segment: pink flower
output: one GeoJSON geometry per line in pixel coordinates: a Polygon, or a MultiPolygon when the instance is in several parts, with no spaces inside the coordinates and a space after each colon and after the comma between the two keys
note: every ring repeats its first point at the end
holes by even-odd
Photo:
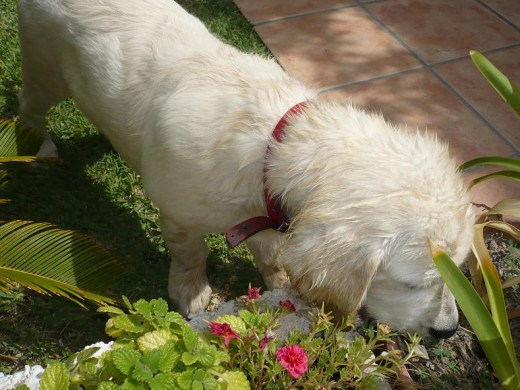
{"type": "Polygon", "coordinates": [[[227,349],[231,338],[234,338],[238,339],[239,337],[237,333],[232,330],[231,326],[227,323],[222,323],[210,322],[209,325],[212,332],[215,335],[224,337],[224,344],[227,349]]]}
{"type": "Polygon", "coordinates": [[[248,289],[248,299],[251,300],[255,300],[259,298],[260,296],[260,289],[255,287],[253,287],[248,289]]]}
{"type": "Polygon", "coordinates": [[[303,348],[298,345],[290,345],[279,348],[276,352],[276,357],[278,361],[289,373],[293,379],[297,379],[307,372],[308,368],[308,358],[303,348]]]}
{"type": "Polygon", "coordinates": [[[289,311],[294,312],[296,311],[296,309],[293,303],[289,300],[284,300],[286,301],[279,301],[279,305],[284,308],[288,309],[289,311]]]}

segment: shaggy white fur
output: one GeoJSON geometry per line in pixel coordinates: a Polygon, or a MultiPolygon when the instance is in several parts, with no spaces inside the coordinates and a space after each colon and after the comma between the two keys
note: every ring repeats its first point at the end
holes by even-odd
{"type": "Polygon", "coordinates": [[[272,147],[266,184],[272,193],[279,196],[292,221],[288,234],[265,230],[247,241],[268,288],[282,287],[288,275],[292,284],[309,300],[326,302],[348,314],[364,305],[370,315],[397,328],[446,336],[456,329],[458,317],[454,299],[440,279],[431,259],[428,239],[442,246],[461,265],[470,247],[473,220],[468,196],[446,146],[431,136],[395,128],[381,118],[349,105],[323,102],[311,91],[286,74],[274,61],[239,52],[211,35],[201,22],[170,0],[19,0],[19,9],[24,87],[20,94],[20,117],[48,137],[39,154],[53,155],[57,151],[43,124],[48,108],[71,95],[84,115],[94,123],[133,169],[141,174],[146,191],[160,211],[161,229],[172,256],[169,280],[169,295],[183,314],[204,309],[212,293],[207,281],[205,233],[224,231],[247,218],[266,214],[263,192],[264,154],[269,143],[272,147]],[[271,140],[273,127],[289,108],[301,101],[309,102],[303,112],[290,118],[282,143],[271,140]]]}

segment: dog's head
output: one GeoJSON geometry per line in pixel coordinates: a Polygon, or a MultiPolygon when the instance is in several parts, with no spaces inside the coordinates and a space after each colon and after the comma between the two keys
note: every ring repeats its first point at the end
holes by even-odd
{"type": "MultiPolygon", "coordinates": [[[[324,139],[317,132],[311,140],[318,146],[312,160],[303,162],[305,175],[297,176],[297,181],[285,182],[285,191],[277,195],[284,197],[294,217],[288,239],[281,253],[281,258],[293,285],[308,299],[336,306],[342,313],[351,313],[364,306],[370,317],[389,324],[393,329],[428,334],[437,337],[450,337],[458,326],[458,314],[454,298],[443,282],[433,262],[430,247],[430,240],[445,250],[459,265],[463,263],[471,247],[474,219],[468,195],[454,161],[449,157],[447,147],[430,136],[402,131],[391,127],[380,118],[361,113],[349,107],[344,122],[348,129],[339,129],[339,121],[332,120],[324,139]],[[358,134],[353,134],[361,126],[358,134]]],[[[287,159],[272,167],[276,174],[290,163],[287,159]]],[[[289,145],[291,141],[289,134],[284,143],[289,145]]],[[[296,172],[298,167],[290,167],[296,172]]]]}

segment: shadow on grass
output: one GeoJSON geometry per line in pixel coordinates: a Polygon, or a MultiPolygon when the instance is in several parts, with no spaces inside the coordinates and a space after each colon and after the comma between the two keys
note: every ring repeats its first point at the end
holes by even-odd
{"type": "MultiPolygon", "coordinates": [[[[76,135],[61,134],[57,141],[63,163],[34,168],[26,164],[10,164],[8,184],[3,188],[1,197],[12,200],[0,209],[0,220],[20,219],[53,223],[61,228],[76,230],[91,237],[103,245],[114,255],[127,265],[128,272],[112,290],[116,296],[127,295],[131,300],[159,298],[167,299],[167,284],[169,257],[162,240],[157,222],[157,214],[144,194],[139,177],[124,164],[104,137],[96,133],[80,132],[76,135]],[[88,173],[93,170],[97,171],[94,177],[88,173]]],[[[16,363],[4,366],[0,360],[0,371],[20,370],[26,364],[43,363],[41,359],[64,356],[100,340],[108,341],[103,328],[108,317],[96,313],[94,305],[88,305],[91,310],[85,310],[63,298],[42,296],[31,292],[22,292],[17,302],[0,301],[0,349],[0,355],[16,356],[16,363]]],[[[233,252],[226,248],[223,236],[217,234],[208,236],[210,251],[208,262],[208,275],[214,291],[224,300],[247,293],[247,284],[263,287],[262,280],[245,247],[233,252]]]]}
{"type": "MultiPolygon", "coordinates": [[[[167,284],[169,257],[163,243],[157,221],[157,214],[144,195],[139,177],[123,163],[104,137],[100,135],[77,113],[69,102],[54,108],[49,115],[49,127],[55,138],[64,164],[50,166],[46,169],[36,169],[20,164],[9,165],[9,182],[2,190],[1,197],[12,201],[0,207],[0,220],[21,219],[52,223],[61,228],[77,230],[95,239],[128,265],[128,273],[112,291],[117,295],[127,295],[131,300],[167,297],[167,284]]],[[[63,357],[91,343],[105,339],[104,327],[107,317],[96,313],[94,305],[87,311],[63,298],[42,296],[21,289],[10,298],[0,298],[0,371],[7,372],[20,369],[26,364],[44,363],[45,359],[63,357]]],[[[243,248],[230,252],[219,234],[208,237],[210,252],[207,269],[210,282],[215,292],[225,299],[246,294],[248,284],[261,287],[263,283],[248,253],[243,248]]],[[[267,54],[267,50],[231,0],[181,0],[182,4],[204,19],[215,33],[245,50],[267,54]]],[[[5,15],[7,22],[0,29],[4,63],[0,73],[0,118],[13,118],[17,112],[17,92],[21,85],[19,51],[16,40],[15,2],[7,2],[5,15]]]]}

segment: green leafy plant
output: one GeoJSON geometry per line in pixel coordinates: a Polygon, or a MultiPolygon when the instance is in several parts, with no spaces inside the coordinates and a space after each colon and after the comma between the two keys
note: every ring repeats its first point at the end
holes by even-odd
{"type": "Polygon", "coordinates": [[[499,276],[490,259],[482,264],[482,272],[489,296],[491,314],[475,289],[449,256],[440,248],[432,245],[433,259],[443,279],[454,295],[456,300],[476,335],[496,375],[504,389],[518,389],[520,385],[520,367],[515,354],[511,333],[508,322],[503,293],[499,276]]]}
{"type": "Polygon", "coordinates": [[[80,384],[84,389],[150,389],[154,390],[171,389],[228,389],[245,390],[250,388],[244,373],[228,369],[227,364],[230,358],[229,354],[205,341],[195,332],[180,314],[169,311],[166,301],[160,299],[140,300],[132,304],[123,296],[127,311],[111,306],[100,307],[98,311],[106,313],[111,317],[106,324],[106,333],[115,338],[112,348],[98,358],[94,356],[98,348],[89,348],[73,355],[64,362],[55,362],[47,367],[41,381],[41,390],[77,388],[80,384]]]}
{"type": "MultiPolygon", "coordinates": [[[[516,357],[507,315],[503,288],[509,287],[520,282],[520,278],[514,277],[502,283],[485,243],[484,230],[490,228],[504,232],[516,240],[520,240],[520,230],[499,218],[503,215],[520,217],[520,199],[507,199],[500,202],[479,217],[475,226],[473,249],[474,257],[469,260],[469,269],[474,287],[443,249],[431,244],[433,259],[442,277],[454,296],[476,335],[497,377],[504,389],[520,389],[520,365],[516,357]]],[[[471,57],[477,67],[500,95],[520,115],[520,92],[486,57],[472,50],[471,57]]],[[[473,180],[469,185],[475,185],[485,180],[498,177],[520,180],[520,160],[508,157],[493,156],[474,159],[463,164],[460,170],[466,170],[476,166],[489,165],[507,169],[482,176],[473,180]]]]}
{"type": "Polygon", "coordinates": [[[123,296],[127,311],[111,306],[101,307],[97,310],[111,316],[106,325],[106,332],[115,339],[110,349],[97,357],[98,347],[88,348],[71,356],[63,362],[53,362],[47,367],[40,384],[42,390],[78,388],[91,389],[251,389],[270,389],[293,388],[311,389],[380,388],[379,378],[396,376],[413,355],[419,340],[418,336],[411,337],[404,352],[396,348],[376,356],[372,351],[381,347],[393,337],[383,326],[366,329],[366,337],[350,335],[344,331],[354,326],[350,319],[334,325],[323,309],[311,314],[314,320],[309,334],[293,330],[283,344],[275,335],[280,319],[293,311],[294,307],[290,301],[281,302],[280,308],[263,310],[250,289],[245,301],[246,306],[236,315],[223,315],[208,324],[208,330],[199,334],[177,313],[168,311],[166,302],[162,299],[140,300],[132,304],[123,296]]]}
{"type": "Polygon", "coordinates": [[[207,336],[211,342],[228,351],[231,357],[229,365],[246,373],[253,389],[279,389],[284,388],[317,389],[380,388],[379,379],[387,377],[398,378],[404,366],[414,355],[414,350],[420,341],[417,336],[411,336],[404,352],[396,348],[376,356],[372,351],[384,348],[394,335],[390,333],[382,326],[368,329],[365,337],[346,332],[354,328],[354,321],[350,318],[334,324],[331,316],[325,313],[323,308],[315,313],[308,313],[312,318],[312,326],[308,333],[296,330],[292,331],[284,343],[277,339],[274,332],[280,322],[281,318],[296,309],[290,301],[282,301],[279,308],[264,310],[255,298],[256,294],[253,287],[244,299],[248,309],[240,310],[236,316],[226,315],[217,318],[209,324],[211,329],[207,336]]]}
{"type": "MultiPolygon", "coordinates": [[[[502,231],[520,242],[520,234],[518,228],[500,219],[504,215],[520,218],[520,199],[507,199],[500,202],[480,216],[475,226],[475,239],[473,245],[474,258],[470,258],[468,264],[474,286],[482,297],[487,300],[486,292],[482,284],[482,274],[483,264],[488,262],[490,256],[484,240],[484,232],[486,228],[502,231]]],[[[477,68],[509,106],[520,115],[520,92],[518,88],[484,56],[475,50],[470,52],[472,60],[477,68]]],[[[505,169],[475,178],[470,183],[470,187],[487,180],[500,177],[520,181],[520,159],[512,157],[496,156],[487,156],[470,160],[461,165],[460,170],[465,171],[474,167],[491,166],[505,169]]],[[[503,283],[504,288],[510,287],[520,283],[520,277],[513,277],[503,283]]],[[[519,312],[518,309],[512,311],[519,312]]]]}
{"type": "MultiPolygon", "coordinates": [[[[83,306],[80,300],[87,299],[100,303],[115,303],[114,299],[103,294],[124,274],[123,264],[93,240],[77,232],[60,229],[50,224],[16,220],[14,221],[0,221],[0,290],[9,291],[14,284],[19,284],[44,294],[56,294],[67,298],[83,306]]],[[[8,162],[47,162],[49,159],[40,159],[34,156],[43,139],[38,132],[10,121],[0,121],[0,188],[7,184],[8,172],[5,166],[8,162]]],[[[0,204],[9,202],[5,199],[1,199],[0,204]]]]}

